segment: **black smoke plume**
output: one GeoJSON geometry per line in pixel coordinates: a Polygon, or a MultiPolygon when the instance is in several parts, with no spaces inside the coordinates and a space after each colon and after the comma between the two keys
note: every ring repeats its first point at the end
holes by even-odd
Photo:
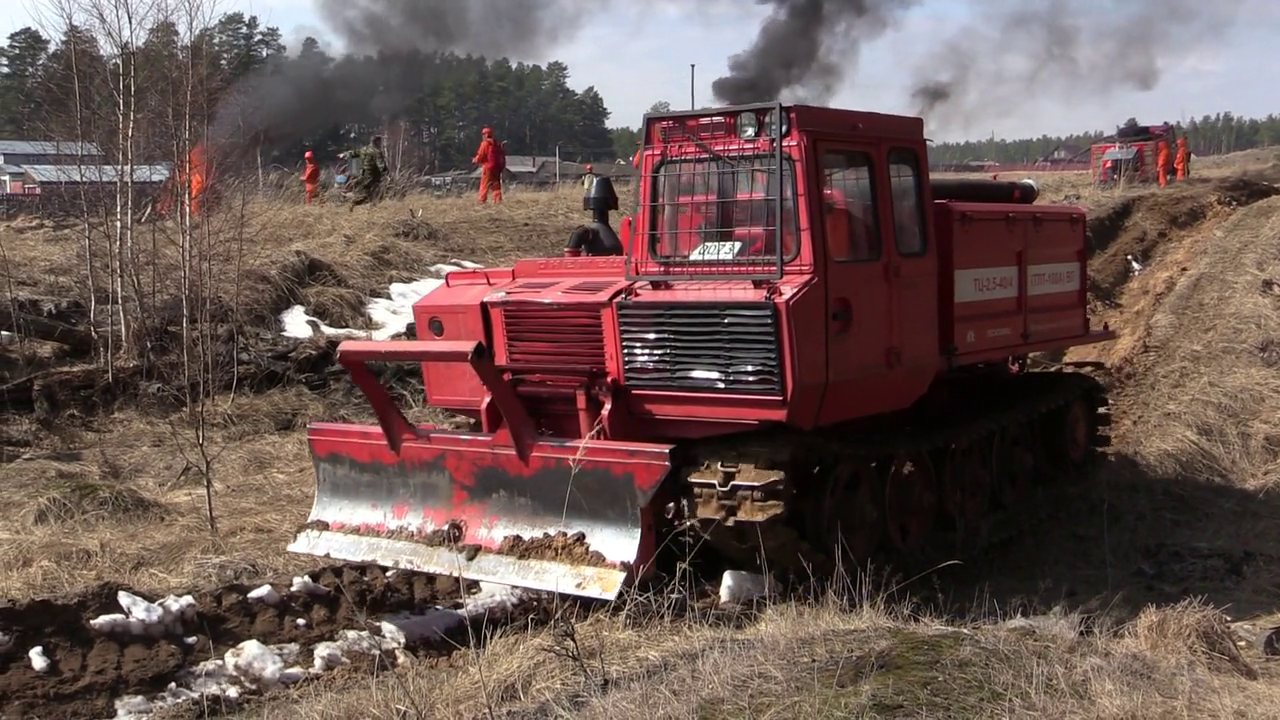
{"type": "Polygon", "coordinates": [[[443,52],[529,59],[570,39],[603,3],[584,0],[314,0],[321,22],[340,38],[347,54],[358,56],[392,55],[377,62],[347,62],[334,71],[305,63],[291,63],[263,69],[240,81],[216,112],[211,131],[213,144],[226,148],[246,145],[265,137],[303,136],[341,122],[376,123],[380,116],[400,108],[414,93],[422,71],[412,61],[414,51],[425,54],[443,52]],[[377,88],[371,105],[353,106],[348,94],[365,98],[369,87],[377,88]]]}
{"type": "Polygon", "coordinates": [[[716,80],[711,88],[718,101],[730,104],[741,104],[789,99],[824,104],[840,89],[841,82],[854,71],[862,44],[881,35],[906,11],[920,4],[920,0],[756,0],[757,4],[771,6],[771,11],[748,49],[729,58],[729,74],[716,80]]]}
{"type": "Polygon", "coordinates": [[[448,51],[485,55],[489,57],[512,56],[526,58],[571,38],[602,4],[578,0],[316,0],[321,19],[345,41],[348,50],[357,53],[375,53],[380,50],[389,51],[419,50],[425,52],[448,51]]]}
{"type": "MultiPolygon", "coordinates": [[[[1220,43],[1239,19],[1244,0],[980,0],[975,20],[942,38],[917,71],[909,97],[933,130],[966,131],[989,127],[989,123],[1040,104],[1062,108],[1076,102],[1104,99],[1123,93],[1154,90],[1170,65],[1199,50],[1220,43]]],[[[1118,109],[1122,117],[1132,114],[1118,109]]]]}

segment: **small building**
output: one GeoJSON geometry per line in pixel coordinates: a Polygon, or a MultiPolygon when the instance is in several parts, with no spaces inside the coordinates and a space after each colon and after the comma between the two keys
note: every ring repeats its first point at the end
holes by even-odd
{"type": "Polygon", "coordinates": [[[1088,153],[1088,148],[1073,144],[1065,143],[1058,146],[1044,157],[1037,159],[1036,164],[1061,165],[1072,164],[1080,162],[1080,158],[1088,153]]]}
{"type": "MultiPolygon", "coordinates": [[[[115,201],[118,179],[122,177],[122,169],[108,165],[29,165],[23,167],[22,191],[27,197],[38,198],[36,205],[40,214],[47,216],[81,213],[88,207],[110,207],[115,201]]],[[[133,193],[135,206],[140,207],[150,198],[155,196],[171,173],[169,165],[140,165],[133,168],[133,193]]],[[[10,197],[16,197],[16,193],[11,193],[10,197]]]]}
{"type": "Polygon", "coordinates": [[[105,156],[98,144],[87,142],[51,140],[47,141],[13,140],[0,140],[0,164],[21,166],[30,165],[59,165],[76,164],[101,165],[105,163],[105,156]]]}
{"type": "MultiPolygon", "coordinates": [[[[552,168],[551,173],[554,183],[554,169],[556,161],[555,157],[524,155],[506,155],[506,169],[503,175],[503,182],[526,183],[532,183],[545,182],[538,179],[541,170],[548,165],[552,168]]],[[[483,172],[482,168],[477,168],[467,174],[471,177],[476,179],[480,178],[483,172]]]]}
{"type": "Polygon", "coordinates": [[[0,194],[20,194],[24,192],[24,180],[25,174],[23,168],[19,166],[0,163],[0,194]]]}
{"type": "MultiPolygon", "coordinates": [[[[558,180],[562,183],[579,183],[586,173],[587,164],[560,160],[557,173],[557,161],[555,157],[541,156],[514,156],[507,156],[507,168],[503,178],[504,182],[546,186],[555,184],[558,180]]],[[[630,164],[617,164],[609,162],[592,163],[595,174],[609,176],[616,182],[627,181],[637,174],[635,170],[630,164]]],[[[478,180],[482,172],[479,168],[467,173],[469,177],[478,180]]]]}
{"type": "Polygon", "coordinates": [[[443,195],[461,193],[476,189],[478,185],[478,175],[466,170],[453,170],[426,176],[422,182],[422,186],[437,195],[443,195]]]}
{"type": "MultiPolygon", "coordinates": [[[[33,165],[22,166],[24,188],[28,192],[41,192],[52,187],[89,185],[102,186],[114,186],[123,175],[124,169],[109,165],[33,165]]],[[[138,165],[133,167],[132,180],[134,185],[153,185],[158,186],[168,179],[171,170],[169,165],[138,165]]]]}

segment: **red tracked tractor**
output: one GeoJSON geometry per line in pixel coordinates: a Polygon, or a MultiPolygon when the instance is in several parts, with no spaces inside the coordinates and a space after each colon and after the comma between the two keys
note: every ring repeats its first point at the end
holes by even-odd
{"type": "Polygon", "coordinates": [[[922,119],[819,107],[770,104],[646,116],[637,208],[621,238],[607,223],[619,200],[603,177],[583,201],[596,217],[572,235],[563,257],[522,260],[510,268],[455,271],[414,306],[417,341],[342,342],[338,357],[376,410],[379,426],[315,423],[308,429],[318,484],[310,520],[290,546],[291,551],[606,599],[655,570],[670,538],[704,537],[722,558],[784,573],[881,556],[918,557],[958,540],[981,539],[997,518],[1028,515],[1040,486],[1080,472],[1108,440],[1109,414],[1102,386],[1086,373],[1030,369],[1027,356],[1112,339],[1112,331],[1092,328],[1086,312],[1086,216],[1080,208],[1036,205],[1032,183],[928,179],[922,119]],[[373,362],[420,363],[429,404],[471,419],[465,431],[410,424],[368,367],[373,362]]]}
{"type": "Polygon", "coordinates": [[[1167,122],[1160,125],[1138,125],[1134,120],[1129,124],[1119,127],[1114,135],[1104,138],[1090,147],[1091,174],[1095,185],[1115,185],[1119,183],[1156,183],[1158,179],[1159,142],[1163,141],[1167,143],[1169,151],[1173,153],[1178,136],[1176,128],[1167,122]]]}

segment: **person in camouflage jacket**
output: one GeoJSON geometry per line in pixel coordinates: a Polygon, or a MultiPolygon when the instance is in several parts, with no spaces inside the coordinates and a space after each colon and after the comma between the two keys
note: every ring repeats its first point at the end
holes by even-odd
{"type": "Polygon", "coordinates": [[[383,147],[383,140],[381,136],[374,136],[369,145],[354,151],[344,153],[344,157],[354,157],[360,161],[360,175],[349,183],[351,187],[351,197],[350,210],[359,205],[379,200],[382,187],[388,174],[388,166],[383,147]]]}

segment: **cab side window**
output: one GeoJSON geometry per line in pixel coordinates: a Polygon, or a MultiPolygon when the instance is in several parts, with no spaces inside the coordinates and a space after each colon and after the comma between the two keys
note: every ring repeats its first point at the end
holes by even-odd
{"type": "Polygon", "coordinates": [[[925,222],[920,181],[918,156],[915,151],[902,148],[893,148],[888,155],[896,248],[899,254],[905,257],[920,256],[926,254],[925,222]]]}
{"type": "Polygon", "coordinates": [[[875,199],[872,158],[868,153],[849,150],[826,150],[822,158],[822,203],[828,255],[832,260],[844,262],[874,261],[880,259],[882,253],[879,221],[875,199]]]}

